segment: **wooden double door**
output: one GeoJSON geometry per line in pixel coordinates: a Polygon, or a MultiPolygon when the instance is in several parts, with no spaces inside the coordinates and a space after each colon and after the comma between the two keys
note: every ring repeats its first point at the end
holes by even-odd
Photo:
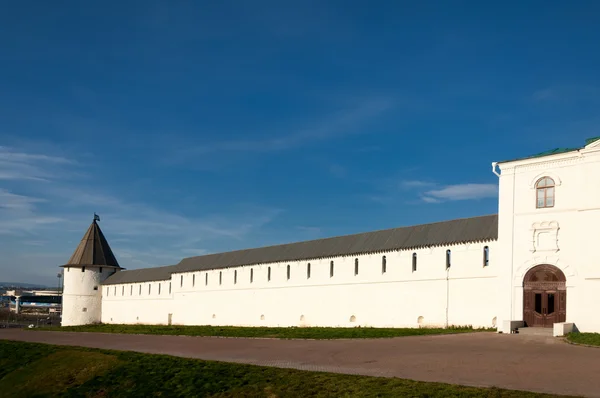
{"type": "Polygon", "coordinates": [[[533,327],[552,327],[554,323],[565,322],[566,318],[566,291],[562,290],[542,290],[532,289],[525,292],[524,319],[526,326],[533,327]]]}
{"type": "Polygon", "coordinates": [[[556,267],[548,265],[540,265],[530,270],[526,275],[524,279],[524,295],[523,318],[527,327],[553,327],[553,323],[566,322],[566,279],[563,273],[556,267]]]}

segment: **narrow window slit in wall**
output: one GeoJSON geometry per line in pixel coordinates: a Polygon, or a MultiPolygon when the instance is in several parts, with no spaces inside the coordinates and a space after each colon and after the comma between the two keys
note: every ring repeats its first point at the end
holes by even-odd
{"type": "Polygon", "coordinates": [[[451,266],[451,251],[449,248],[446,252],[446,269],[449,269],[451,266]]]}
{"type": "Polygon", "coordinates": [[[151,284],[149,284],[148,287],[148,293],[150,296],[151,292],[151,284]]]}
{"type": "Polygon", "coordinates": [[[183,287],[183,277],[184,279],[183,275],[181,275],[180,280],[180,287],[183,287]]]}
{"type": "Polygon", "coordinates": [[[140,283],[139,288],[138,296],[139,294],[141,297],[142,290],[142,286],[140,283]]]}
{"type": "Polygon", "coordinates": [[[311,275],[311,265],[309,262],[307,265],[307,279],[310,279],[311,275]]]}
{"type": "Polygon", "coordinates": [[[102,267],[99,267],[99,273],[102,273],[103,269],[102,267]]]}
{"type": "Polygon", "coordinates": [[[116,296],[116,291],[117,287],[115,285],[114,290],[114,296],[116,296]]]}
{"type": "Polygon", "coordinates": [[[234,284],[237,284],[237,270],[235,270],[234,273],[234,284]]]}
{"type": "Polygon", "coordinates": [[[222,283],[222,273],[220,270],[219,275],[219,285],[223,284],[222,283]]]}
{"type": "Polygon", "coordinates": [[[382,256],[382,274],[386,273],[387,269],[387,261],[386,256],[382,256]]]}
{"type": "Polygon", "coordinates": [[[122,286],[122,296],[124,296],[124,292],[125,286],[122,286]]]}
{"type": "Polygon", "coordinates": [[[354,274],[355,276],[358,275],[359,271],[359,262],[358,258],[355,258],[354,274]]]}
{"type": "Polygon", "coordinates": [[[208,273],[206,273],[205,276],[205,284],[207,287],[208,283],[208,273]]]}
{"type": "Polygon", "coordinates": [[[81,268],[82,272],[85,272],[85,267],[86,266],[82,267],[82,270],[81,268]]]}
{"type": "Polygon", "coordinates": [[[107,287],[107,290],[106,295],[109,296],[109,287],[107,287]]]}
{"type": "Polygon", "coordinates": [[[269,282],[271,279],[271,267],[268,267],[267,278],[269,282]]]}
{"type": "Polygon", "coordinates": [[[195,287],[195,276],[197,275],[193,274],[192,281],[192,287],[195,287]]]}
{"type": "Polygon", "coordinates": [[[158,295],[162,294],[161,293],[161,283],[159,283],[158,286],[158,295]]]}
{"type": "Polygon", "coordinates": [[[289,263],[287,266],[287,280],[289,280],[291,275],[291,269],[289,263]]]}
{"type": "Polygon", "coordinates": [[[133,285],[131,285],[130,288],[130,296],[132,296],[133,292],[133,285]]]}
{"type": "Polygon", "coordinates": [[[171,282],[169,282],[169,294],[171,294],[171,282]]]}
{"type": "Polygon", "coordinates": [[[416,252],[412,254],[412,272],[416,272],[417,270],[417,254],[416,252]]]}
{"type": "Polygon", "coordinates": [[[332,261],[334,260],[330,261],[330,278],[334,276],[334,261],[332,261]]]}
{"type": "Polygon", "coordinates": [[[253,270],[251,267],[250,272],[250,283],[253,283],[253,270]]]}
{"type": "Polygon", "coordinates": [[[483,266],[485,267],[489,265],[489,247],[487,246],[485,246],[483,250],[483,266]]]}

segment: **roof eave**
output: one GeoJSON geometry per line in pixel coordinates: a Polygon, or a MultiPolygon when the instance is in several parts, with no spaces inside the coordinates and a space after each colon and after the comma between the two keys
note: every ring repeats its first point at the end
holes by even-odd
{"type": "Polygon", "coordinates": [[[540,156],[536,155],[520,158],[495,162],[493,163],[500,165],[504,165],[510,163],[516,163],[518,162],[524,164],[534,163],[542,161],[546,161],[550,158],[557,158],[555,159],[568,158],[573,157],[573,155],[578,154],[582,149],[573,149],[568,151],[558,153],[554,153],[540,156]]]}

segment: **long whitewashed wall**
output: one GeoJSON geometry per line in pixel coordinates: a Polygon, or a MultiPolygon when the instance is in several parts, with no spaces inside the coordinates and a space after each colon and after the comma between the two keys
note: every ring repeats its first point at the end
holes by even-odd
{"type": "Polygon", "coordinates": [[[160,324],[205,325],[272,326],[341,326],[406,327],[460,325],[472,325],[476,327],[495,327],[498,306],[496,280],[499,273],[494,241],[428,248],[411,251],[392,252],[364,255],[236,267],[226,269],[172,274],[170,281],[103,286],[102,322],[120,324],[160,324]],[[484,267],[484,249],[489,246],[489,263],[484,267]],[[451,249],[451,267],[446,269],[446,252],[451,249]],[[417,253],[417,269],[413,273],[412,266],[413,253],[417,253]],[[355,262],[358,258],[358,274],[355,275],[355,262]],[[386,268],[383,273],[383,256],[385,256],[386,268]],[[333,276],[330,275],[333,260],[333,276]],[[307,269],[310,262],[310,278],[307,269]],[[290,279],[287,269],[289,263],[290,279]]]}

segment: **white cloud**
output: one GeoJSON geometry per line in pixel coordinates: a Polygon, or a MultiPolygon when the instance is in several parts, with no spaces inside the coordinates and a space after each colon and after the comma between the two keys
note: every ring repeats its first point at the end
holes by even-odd
{"type": "Polygon", "coordinates": [[[53,179],[63,170],[63,166],[72,164],[73,161],[63,157],[40,154],[32,154],[18,151],[8,147],[0,146],[0,180],[23,180],[46,181],[53,179]]]}
{"type": "Polygon", "coordinates": [[[488,198],[497,196],[498,188],[496,184],[484,184],[468,183],[466,184],[448,185],[441,188],[427,191],[423,193],[422,197],[423,201],[430,203],[435,203],[443,201],[447,201],[470,200],[488,198]]]}
{"type": "Polygon", "coordinates": [[[31,211],[35,208],[35,203],[44,202],[44,199],[36,198],[20,195],[14,194],[4,189],[0,188],[0,209],[7,209],[15,211],[31,211]]]}
{"type": "MultiPolygon", "coordinates": [[[[147,195],[140,195],[141,200],[126,200],[112,193],[110,187],[101,185],[98,178],[84,178],[80,175],[70,174],[65,177],[62,168],[78,162],[49,154],[44,155],[1,147],[0,158],[0,172],[12,179],[3,181],[9,188],[0,188],[0,235],[4,236],[0,242],[3,254],[0,258],[0,274],[8,274],[9,279],[20,279],[27,268],[27,277],[35,281],[36,269],[42,279],[54,274],[54,267],[65,262],[75,248],[92,219],[92,214],[95,210],[102,218],[101,224],[114,251],[123,266],[133,268],[173,264],[178,262],[184,257],[215,251],[236,241],[241,245],[250,234],[266,225],[279,215],[281,210],[276,208],[246,205],[239,205],[228,208],[224,214],[195,214],[177,213],[175,204],[163,207],[146,200],[147,195]]],[[[83,170],[95,170],[87,164],[78,164],[83,170]]],[[[130,196],[136,192],[129,191],[130,196]]]]}
{"type": "Polygon", "coordinates": [[[436,185],[435,183],[427,181],[415,180],[404,180],[406,181],[401,181],[400,186],[407,189],[418,188],[430,187],[436,185]]]}

